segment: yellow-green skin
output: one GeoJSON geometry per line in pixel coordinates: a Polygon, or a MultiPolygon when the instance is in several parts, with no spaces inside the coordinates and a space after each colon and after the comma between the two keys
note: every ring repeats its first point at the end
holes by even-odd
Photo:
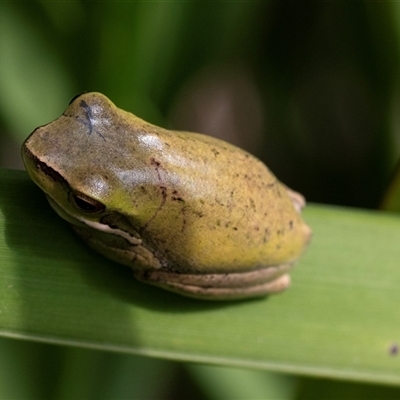
{"type": "Polygon", "coordinates": [[[290,190],[280,183],[262,162],[246,152],[225,142],[202,134],[172,131],[152,125],[118,108],[104,95],[97,93],[87,93],[74,98],[62,116],[50,123],[35,130],[24,143],[22,149],[23,160],[31,177],[46,193],[53,208],[65,219],[70,222],[79,235],[93,248],[107,257],[132,268],[137,279],[192,297],[207,299],[230,299],[259,296],[281,291],[291,283],[288,272],[303,251],[311,235],[311,230],[301,219],[299,212],[304,204],[302,196],[290,190]]]}

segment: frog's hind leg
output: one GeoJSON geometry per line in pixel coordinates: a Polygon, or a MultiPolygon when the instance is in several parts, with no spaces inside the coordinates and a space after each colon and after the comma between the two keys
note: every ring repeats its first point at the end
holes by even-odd
{"type": "Polygon", "coordinates": [[[229,300],[256,297],[260,297],[281,292],[287,288],[290,284],[290,277],[288,273],[293,268],[294,262],[273,266],[267,266],[259,269],[242,272],[238,272],[210,274],[191,274],[179,273],[161,269],[157,270],[134,270],[134,277],[140,281],[152,284],[177,293],[190,297],[207,300],[229,300]]]}

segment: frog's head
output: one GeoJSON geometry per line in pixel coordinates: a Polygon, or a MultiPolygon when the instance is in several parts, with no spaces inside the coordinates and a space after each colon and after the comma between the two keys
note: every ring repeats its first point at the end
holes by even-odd
{"type": "Polygon", "coordinates": [[[128,209],[134,213],[138,205],[132,204],[132,193],[128,193],[127,188],[138,188],[145,172],[147,181],[152,176],[140,151],[134,151],[139,146],[138,137],[145,122],[134,116],[119,109],[104,95],[92,92],[83,94],[73,98],[65,112],[55,121],[35,129],[22,145],[22,157],[27,170],[32,179],[46,194],[52,206],[59,215],[73,224],[80,225],[82,220],[99,222],[107,216],[128,209]]]}

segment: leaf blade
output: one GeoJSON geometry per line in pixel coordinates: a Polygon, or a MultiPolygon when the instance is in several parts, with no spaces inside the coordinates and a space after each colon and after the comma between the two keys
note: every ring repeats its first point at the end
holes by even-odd
{"type": "Polygon", "coordinates": [[[173,359],[264,369],[284,372],[395,384],[400,384],[400,369],[394,350],[400,341],[398,329],[400,318],[397,308],[400,298],[397,288],[400,281],[400,270],[397,266],[400,255],[400,218],[393,214],[309,205],[304,217],[313,229],[314,235],[310,248],[292,273],[293,287],[285,294],[259,300],[227,303],[203,302],[186,298],[134,281],[128,269],[113,264],[91,251],[73,235],[66,224],[55,215],[47,204],[42,193],[31,183],[25,172],[0,170],[0,335],[4,336],[173,359]]]}

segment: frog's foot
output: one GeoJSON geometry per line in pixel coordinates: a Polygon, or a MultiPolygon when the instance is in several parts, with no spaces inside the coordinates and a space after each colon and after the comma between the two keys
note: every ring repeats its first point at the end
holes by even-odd
{"type": "Polygon", "coordinates": [[[293,267],[293,263],[289,263],[278,266],[272,266],[246,272],[236,272],[212,274],[185,274],[173,272],[168,272],[164,270],[139,270],[134,271],[134,277],[140,281],[152,284],[177,293],[190,297],[208,300],[230,300],[255,297],[259,297],[281,292],[287,288],[290,284],[290,277],[287,272],[293,267]]]}
{"type": "Polygon", "coordinates": [[[297,192],[291,189],[284,185],[287,193],[293,204],[297,212],[300,213],[303,208],[305,207],[306,203],[304,196],[297,192]]]}

